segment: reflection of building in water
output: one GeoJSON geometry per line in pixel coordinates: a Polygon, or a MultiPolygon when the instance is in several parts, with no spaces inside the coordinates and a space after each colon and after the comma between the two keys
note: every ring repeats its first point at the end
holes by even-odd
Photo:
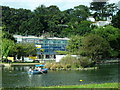
{"type": "Polygon", "coordinates": [[[10,66],[10,67],[4,66],[6,67],[4,67],[1,69],[7,71],[7,70],[11,71],[15,69],[14,68],[10,66]]]}
{"type": "Polygon", "coordinates": [[[29,70],[29,66],[15,66],[11,67],[13,69],[11,70],[18,71],[28,71],[29,70]]]}
{"type": "Polygon", "coordinates": [[[38,55],[37,59],[43,59],[43,61],[46,60],[55,60],[56,58],[56,52],[54,51],[66,51],[66,49],[67,41],[70,39],[66,38],[55,38],[57,37],[50,38],[38,37],[32,36],[28,36],[14,35],[14,37],[17,41],[17,43],[31,43],[35,44],[37,51],[37,55],[38,55]],[[40,50],[43,50],[43,52],[40,52],[40,50]]]}

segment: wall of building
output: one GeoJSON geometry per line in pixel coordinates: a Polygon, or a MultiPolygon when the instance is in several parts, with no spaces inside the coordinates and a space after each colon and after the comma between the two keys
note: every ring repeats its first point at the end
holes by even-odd
{"type": "MultiPolygon", "coordinates": [[[[56,55],[56,62],[60,62],[60,61],[62,58],[68,56],[66,55],[56,55]]],[[[77,55],[70,55],[73,57],[77,57],[77,55]]]]}
{"type": "Polygon", "coordinates": [[[13,35],[14,37],[17,41],[17,43],[34,43],[36,47],[38,59],[41,59],[40,56],[43,55],[44,59],[43,57],[44,61],[45,59],[49,59],[47,58],[48,56],[50,60],[51,59],[55,59],[56,52],[54,51],[66,51],[66,46],[68,42],[69,39],[67,38],[59,38],[55,37],[49,38],[40,37],[30,36],[25,36],[17,35],[13,35]],[[40,52],[40,49],[43,49],[44,51],[45,52],[40,52]]]}

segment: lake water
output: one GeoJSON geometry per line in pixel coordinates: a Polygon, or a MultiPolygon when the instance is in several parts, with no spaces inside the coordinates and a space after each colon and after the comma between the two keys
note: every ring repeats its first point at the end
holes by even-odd
{"type": "Polygon", "coordinates": [[[25,87],[32,87],[47,86],[64,85],[76,85],[85,84],[100,83],[117,82],[118,82],[118,65],[120,64],[102,64],[104,65],[100,65],[100,69],[94,70],[90,70],[84,71],[86,70],[80,71],[48,71],[48,73],[46,74],[29,75],[27,73],[28,68],[29,70],[29,66],[20,66],[4,67],[0,67],[2,71],[2,87],[8,88],[25,87]],[[80,80],[83,80],[81,83],[80,80]]]}

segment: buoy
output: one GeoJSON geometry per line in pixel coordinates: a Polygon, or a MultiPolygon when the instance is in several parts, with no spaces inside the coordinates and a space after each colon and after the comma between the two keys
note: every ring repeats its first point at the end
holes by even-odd
{"type": "Polygon", "coordinates": [[[84,80],[79,80],[82,81],[84,80]]]}

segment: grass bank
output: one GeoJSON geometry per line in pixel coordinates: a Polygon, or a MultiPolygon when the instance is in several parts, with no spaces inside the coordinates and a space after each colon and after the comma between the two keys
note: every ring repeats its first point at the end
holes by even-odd
{"type": "Polygon", "coordinates": [[[56,86],[42,87],[36,87],[39,88],[118,88],[118,83],[103,83],[101,84],[90,84],[80,85],[76,85],[62,86],[56,86]]]}

